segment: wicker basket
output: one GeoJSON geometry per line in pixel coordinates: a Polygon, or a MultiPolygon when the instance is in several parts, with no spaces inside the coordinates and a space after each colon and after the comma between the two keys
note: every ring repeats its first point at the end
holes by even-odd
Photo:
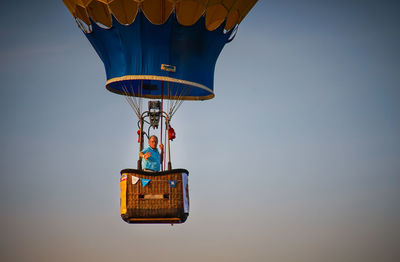
{"type": "Polygon", "coordinates": [[[177,169],[160,172],[149,172],[132,169],[125,169],[121,171],[120,187],[121,185],[121,216],[123,220],[129,223],[167,223],[172,224],[185,222],[189,213],[188,171],[184,169],[177,169]]]}

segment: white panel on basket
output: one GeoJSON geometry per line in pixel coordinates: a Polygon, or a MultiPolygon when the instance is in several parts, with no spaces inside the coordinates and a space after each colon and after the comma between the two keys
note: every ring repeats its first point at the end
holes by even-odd
{"type": "Polygon", "coordinates": [[[182,184],[184,204],[184,211],[185,213],[189,213],[189,201],[188,197],[190,197],[187,195],[186,188],[188,185],[188,175],[186,173],[182,173],[182,184]]]}
{"type": "Polygon", "coordinates": [[[139,180],[139,178],[134,176],[132,176],[132,184],[136,184],[139,180]]]}

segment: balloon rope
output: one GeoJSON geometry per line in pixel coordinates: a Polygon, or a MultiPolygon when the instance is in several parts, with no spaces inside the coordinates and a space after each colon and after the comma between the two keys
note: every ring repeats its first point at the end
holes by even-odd
{"type": "MultiPolygon", "coordinates": [[[[169,82],[167,82],[167,86],[168,96],[169,97],[168,102],[168,107],[167,112],[168,110],[169,114],[172,106],[171,91],[171,85],[173,85],[169,82]]],[[[165,137],[167,137],[167,133],[168,135],[168,140],[166,139],[164,145],[167,145],[167,143],[168,141],[168,146],[167,146],[168,150],[168,154],[170,155],[171,154],[170,150],[169,135],[169,128],[170,114],[168,116],[168,126],[166,122],[166,133],[165,137]]],[[[164,170],[165,168],[166,158],[165,158],[164,165],[164,170]]],[[[165,152],[165,157],[167,156],[166,151],[165,152]]],[[[170,157],[169,157],[168,162],[170,162],[170,157]]]]}
{"type": "MultiPolygon", "coordinates": [[[[131,96],[126,86],[124,85],[123,84],[122,89],[124,93],[124,96],[126,100],[132,108],[135,113],[139,118],[141,113],[140,105],[136,100],[136,98],[131,96]]],[[[131,87],[133,95],[135,95],[133,87],[132,89],[131,87]]]]}
{"type": "Polygon", "coordinates": [[[139,94],[139,105],[140,115],[142,111],[142,103],[143,99],[142,98],[143,85],[143,81],[142,79],[140,83],[139,94]]]}
{"type": "Polygon", "coordinates": [[[175,104],[174,105],[172,109],[170,111],[170,117],[172,117],[182,104],[184,101],[183,97],[190,93],[191,89],[192,88],[184,87],[183,87],[180,92],[175,104]]]}
{"type": "Polygon", "coordinates": [[[168,107],[166,111],[169,112],[170,112],[171,106],[171,100],[172,102],[171,95],[170,82],[167,82],[167,95],[169,99],[168,100],[168,107]]]}

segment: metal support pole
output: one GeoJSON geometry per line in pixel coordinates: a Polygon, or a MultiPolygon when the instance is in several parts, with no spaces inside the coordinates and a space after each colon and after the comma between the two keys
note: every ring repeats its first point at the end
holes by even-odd
{"type": "MultiPolygon", "coordinates": [[[[170,141],[168,136],[168,170],[171,170],[172,169],[171,158],[170,145],[170,141]]],[[[166,123],[168,134],[169,136],[169,119],[167,115],[166,119],[166,123]]]]}
{"type": "MultiPolygon", "coordinates": [[[[163,140],[163,125],[162,121],[163,105],[163,93],[164,81],[161,81],[161,105],[160,109],[161,113],[160,116],[161,120],[160,135],[160,144],[162,144],[163,140]]],[[[164,171],[164,167],[163,162],[165,161],[164,156],[164,152],[160,152],[163,154],[162,162],[160,162],[161,170],[162,171],[164,171]]]]}
{"type": "MultiPolygon", "coordinates": [[[[140,119],[140,128],[139,141],[140,139],[139,147],[139,151],[140,153],[143,149],[143,127],[144,123],[143,116],[141,116],[140,119]]],[[[142,170],[141,161],[142,160],[140,156],[137,163],[137,168],[138,170],[142,170]]]]}

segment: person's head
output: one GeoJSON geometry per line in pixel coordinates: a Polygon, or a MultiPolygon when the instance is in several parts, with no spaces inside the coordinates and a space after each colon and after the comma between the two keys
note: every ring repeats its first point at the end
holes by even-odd
{"type": "Polygon", "coordinates": [[[157,148],[158,140],[157,136],[153,135],[151,136],[150,137],[148,142],[150,147],[154,149],[156,149],[157,148]]]}

